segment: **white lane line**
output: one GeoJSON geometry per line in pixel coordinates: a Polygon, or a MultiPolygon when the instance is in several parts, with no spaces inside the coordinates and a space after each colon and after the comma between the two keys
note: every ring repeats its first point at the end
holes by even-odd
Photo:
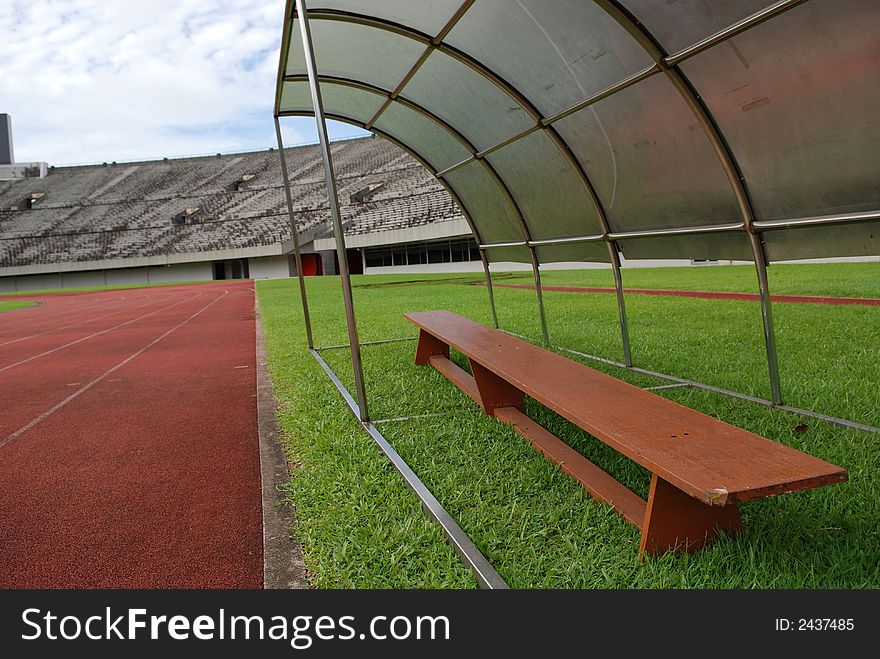
{"type": "Polygon", "coordinates": [[[43,421],[116,371],[123,367],[168,336],[194,319],[202,313],[228,295],[229,291],[227,290],[214,300],[177,325],[167,331],[142,348],[106,371],[101,375],[85,385],[69,396],[19,429],[0,441],[0,448],[4,447],[43,421]]]}
{"type": "MultiPolygon", "coordinates": [[[[87,320],[73,323],[60,327],[47,330],[42,332],[0,343],[0,347],[39,337],[55,332],[59,332],[63,330],[93,322],[121,312],[135,310],[147,306],[156,301],[153,299],[149,299],[144,303],[129,308],[123,307],[99,316],[92,317],[87,320]]],[[[168,300],[167,296],[160,301],[168,300]]]]}
{"type": "Polygon", "coordinates": [[[201,295],[200,292],[194,296],[174,303],[120,324],[114,326],[49,350],[0,368],[0,373],[4,372],[12,368],[35,360],[96,337],[110,332],[156,314],[193,299],[201,295]]]}
{"type": "MultiPolygon", "coordinates": [[[[53,315],[49,318],[44,318],[42,314],[35,318],[31,317],[26,319],[22,318],[20,322],[25,323],[34,320],[45,320],[49,322],[55,319],[96,306],[105,302],[107,300],[103,298],[91,304],[74,308],[73,303],[63,306],[59,309],[45,303],[52,300],[43,301],[33,300],[39,302],[37,306],[25,310],[32,311],[40,310],[44,313],[52,313],[53,315]]],[[[14,334],[15,328],[10,332],[4,332],[2,335],[14,334]]],[[[28,299],[23,296],[22,299],[28,299]]]]}

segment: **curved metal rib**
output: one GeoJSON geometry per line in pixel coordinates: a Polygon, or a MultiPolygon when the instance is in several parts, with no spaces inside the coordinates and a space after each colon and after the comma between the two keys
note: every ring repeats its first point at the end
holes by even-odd
{"type": "Polygon", "coordinates": [[[743,218],[743,230],[747,233],[755,262],[761,299],[763,327],[773,403],[782,404],[782,400],[768,283],[766,270],[767,258],[759,236],[754,229],[755,216],[752,203],[740,168],[731,148],[712,114],[683,72],[674,64],[669,63],[668,56],[656,38],[622,6],[618,0],[592,0],[599,6],[631,35],[667,77],[697,119],[719,160],[734,194],[743,218]]]}
{"type": "MultiPolygon", "coordinates": [[[[398,87],[389,93],[389,99],[367,125],[371,126],[394,99],[400,100],[402,90],[433,50],[437,50],[453,58],[472,69],[516,101],[535,123],[533,127],[513,137],[508,141],[481,153],[473,149],[473,159],[486,163],[484,156],[535,131],[542,131],[546,134],[580,179],[600,224],[603,234],[608,235],[612,230],[608,217],[589,175],[549,120],[542,115],[535,105],[514,86],[497,73],[469,55],[438,40],[411,28],[388,21],[350,12],[324,9],[309,12],[310,18],[347,21],[390,31],[426,44],[426,49],[398,87]]],[[[540,265],[536,250],[530,246],[529,250],[537,291],[543,338],[549,343],[539,270],[540,265]]],[[[494,168],[490,166],[489,171],[499,184],[512,204],[523,226],[527,242],[531,242],[531,234],[525,217],[507,185],[494,168]]],[[[615,277],[615,283],[620,281],[619,246],[606,238],[610,261],[615,277]]],[[[466,2],[444,30],[444,37],[471,5],[466,2]]],[[[618,91],[657,71],[652,69],[639,74],[613,91],[618,91]]],[[[628,353],[629,338],[626,334],[626,318],[621,315],[620,322],[626,357],[628,353]]],[[[625,309],[623,301],[619,299],[619,310],[623,313],[625,309]]],[[[618,286],[619,298],[623,296],[622,286],[618,286]]],[[[441,174],[451,173],[451,168],[441,174]]]]}
{"type": "MultiPolygon", "coordinates": [[[[444,129],[453,136],[473,155],[479,151],[474,144],[456,128],[419,104],[398,94],[397,98],[392,98],[394,92],[366,82],[335,76],[319,76],[318,81],[344,85],[386,97],[387,102],[396,101],[419,113],[444,129]]],[[[531,232],[522,209],[506,182],[488,160],[481,158],[477,160],[494,181],[513,210],[526,244],[532,242],[531,232]]],[[[544,342],[550,344],[545,313],[537,253],[534,247],[529,246],[528,250],[536,287],[536,293],[539,310],[539,318],[544,342]]],[[[283,81],[302,82],[307,80],[303,75],[284,75],[283,81]]],[[[347,117],[347,123],[353,123],[369,130],[380,132],[375,127],[347,117]]],[[[442,180],[447,188],[451,186],[446,179],[440,177],[434,167],[428,168],[438,180],[442,180]]],[[[487,282],[491,281],[486,264],[487,282]]],[[[493,297],[493,317],[498,317],[494,312],[494,294],[493,297]]],[[[477,234],[475,234],[478,244],[482,244],[477,234]]],[[[289,113],[281,112],[282,116],[289,113]]]]}
{"type": "MultiPolygon", "coordinates": [[[[373,132],[379,135],[410,155],[436,177],[438,181],[450,195],[454,202],[460,209],[474,237],[479,249],[489,292],[491,310],[494,324],[498,327],[497,313],[488,261],[486,257],[486,248],[481,238],[480,234],[469,209],[453,186],[443,179],[438,177],[436,169],[410,146],[380,129],[370,128],[373,132]]],[[[350,117],[333,113],[325,113],[325,117],[367,130],[364,123],[350,117]]],[[[281,116],[312,116],[308,110],[285,112],[281,116]]],[[[525,242],[519,244],[526,246],[525,242]]]]}
{"type": "MultiPolygon", "coordinates": [[[[762,314],[773,398],[781,403],[769,294],[766,290],[766,255],[753,225],[755,218],[744,180],[731,150],[712,115],[677,65],[689,57],[788,10],[800,4],[798,0],[784,0],[762,12],[747,18],[671,57],[662,48],[654,37],[616,0],[593,0],[628,32],[654,60],[655,66],[613,86],[603,98],[660,71],[665,73],[700,123],[720,161],[739,205],[754,256],[762,298],[762,314]]],[[[311,18],[333,20],[355,23],[389,31],[423,43],[426,49],[416,66],[421,66],[431,51],[438,50],[469,67],[515,100],[535,121],[535,126],[486,151],[491,152],[537,130],[544,130],[582,179],[605,232],[610,233],[610,226],[587,173],[574,156],[567,144],[552,127],[554,117],[544,119],[528,98],[494,71],[469,55],[413,28],[390,21],[343,10],[320,9],[308,12],[311,18]]],[[[441,173],[440,176],[465,163],[460,163],[441,173]]],[[[521,210],[510,195],[516,210],[522,215],[521,210]]],[[[474,151],[474,159],[483,160],[478,152],[474,151]]],[[[611,254],[612,268],[617,259],[611,254]]],[[[609,242],[609,251],[617,248],[609,242]]],[[[532,251],[533,262],[537,258],[532,251]]],[[[536,270],[536,285],[539,278],[536,270]]]]}
{"type": "MultiPolygon", "coordinates": [[[[477,154],[477,149],[473,143],[457,129],[429,110],[409,99],[399,95],[395,100],[434,122],[454,137],[469,151],[473,154],[477,154]]],[[[495,180],[504,196],[510,204],[516,215],[526,242],[531,241],[531,234],[523,213],[506,183],[491,163],[487,161],[481,160],[482,165],[490,176],[495,180]]],[[[369,83],[336,76],[318,75],[319,81],[347,86],[387,97],[393,92],[369,83]]],[[[356,119],[346,117],[343,121],[384,135],[388,134],[356,119]]],[[[284,81],[305,82],[307,77],[300,75],[284,76],[284,81]]],[[[447,181],[440,176],[434,167],[427,168],[440,180],[444,181],[444,185],[449,185],[447,181]]],[[[281,112],[281,116],[292,114],[310,115],[307,111],[303,113],[293,112],[281,112]]],[[[409,153],[414,151],[408,146],[409,153]]],[[[424,160],[419,156],[420,161],[424,160]]]]}

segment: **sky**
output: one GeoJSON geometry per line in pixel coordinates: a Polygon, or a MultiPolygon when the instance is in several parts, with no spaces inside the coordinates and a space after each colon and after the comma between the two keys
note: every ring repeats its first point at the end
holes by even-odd
{"type": "MultiPolygon", "coordinates": [[[[268,148],[275,145],[273,106],[285,0],[1,0],[0,5],[0,113],[11,114],[16,162],[44,161],[56,165],[159,158],[268,148]]],[[[281,119],[286,146],[317,141],[314,118],[281,119]]],[[[352,126],[330,123],[331,140],[365,133],[352,126]]]]}

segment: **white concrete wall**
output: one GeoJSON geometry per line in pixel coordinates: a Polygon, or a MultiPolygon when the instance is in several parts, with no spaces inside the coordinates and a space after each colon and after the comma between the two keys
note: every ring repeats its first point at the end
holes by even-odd
{"type": "Polygon", "coordinates": [[[110,270],[106,271],[106,280],[108,286],[119,286],[143,284],[148,284],[148,268],[133,268],[131,269],[110,270]]]}
{"type": "Polygon", "coordinates": [[[213,274],[212,263],[208,262],[199,262],[195,263],[174,264],[166,266],[153,267],[149,268],[149,279],[150,283],[187,282],[194,281],[209,281],[213,279],[213,274]]]}
{"type": "Polygon", "coordinates": [[[208,262],[199,262],[144,268],[116,269],[49,274],[27,275],[12,277],[0,277],[0,292],[6,292],[104,286],[121,286],[139,284],[202,281],[209,281],[213,279],[212,263],[208,262]]]}
{"type": "Polygon", "coordinates": [[[62,277],[58,274],[48,274],[44,275],[37,275],[27,278],[27,288],[22,288],[22,278],[17,278],[16,284],[17,290],[37,290],[59,288],[63,286],[62,277]]]}
{"type": "Polygon", "coordinates": [[[251,279],[276,279],[290,277],[290,269],[287,255],[278,257],[274,257],[252,258],[248,259],[249,274],[251,279]]]}
{"type": "MultiPolygon", "coordinates": [[[[61,277],[63,281],[63,288],[104,286],[106,281],[104,271],[74,272],[62,273],[61,277]]],[[[19,277],[18,280],[25,280],[30,279],[29,277],[19,277]]]]}

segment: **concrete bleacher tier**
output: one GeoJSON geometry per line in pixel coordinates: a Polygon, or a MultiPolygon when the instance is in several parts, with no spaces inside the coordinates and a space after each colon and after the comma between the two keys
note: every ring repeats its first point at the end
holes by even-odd
{"type": "MultiPolygon", "coordinates": [[[[0,182],[0,268],[146,257],[276,245],[291,239],[278,152],[268,151],[142,162],[52,168],[47,178],[0,182]],[[200,209],[181,224],[174,224],[174,216],[193,208],[200,209]],[[29,208],[27,202],[32,193],[46,193],[29,208]]],[[[421,225],[461,217],[449,195],[413,158],[388,142],[374,137],[334,143],[332,147],[346,232],[353,235],[421,225]],[[350,195],[377,181],[385,185],[365,203],[350,204],[350,195]]],[[[329,220],[321,157],[317,146],[286,149],[298,232],[322,233],[329,220]]]]}

